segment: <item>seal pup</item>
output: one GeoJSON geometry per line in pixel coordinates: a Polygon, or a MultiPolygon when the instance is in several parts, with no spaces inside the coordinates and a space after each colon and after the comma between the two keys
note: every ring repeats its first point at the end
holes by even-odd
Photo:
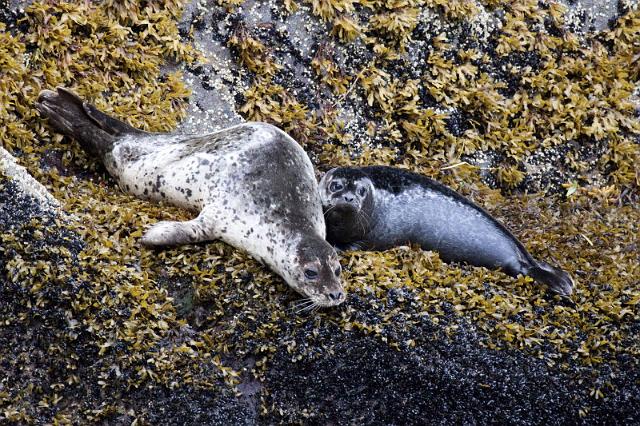
{"type": "Polygon", "coordinates": [[[385,250],[394,246],[417,242],[423,249],[438,251],[445,262],[455,261],[501,270],[514,277],[520,274],[530,276],[536,281],[546,284],[552,291],[564,296],[572,295],[573,282],[569,274],[545,262],[535,260],[516,237],[504,226],[483,209],[450,188],[427,177],[400,169],[383,166],[333,168],[322,177],[319,186],[325,217],[328,241],[341,249],[385,250]]]}
{"type": "Polygon", "coordinates": [[[288,135],[276,127],[265,123],[248,122],[206,135],[178,135],[144,132],[105,114],[66,88],[57,88],[56,92],[47,90],[41,91],[36,107],[58,131],[79,141],[83,148],[99,157],[123,190],[145,199],[168,202],[177,206],[199,212],[197,218],[185,222],[163,221],[155,224],[142,236],[142,243],[147,246],[175,245],[220,239],[233,246],[244,250],[279,274],[292,288],[308,298],[307,308],[339,305],[346,297],[340,280],[341,267],[335,249],[325,241],[325,225],[313,166],[303,149],[288,135]]]}

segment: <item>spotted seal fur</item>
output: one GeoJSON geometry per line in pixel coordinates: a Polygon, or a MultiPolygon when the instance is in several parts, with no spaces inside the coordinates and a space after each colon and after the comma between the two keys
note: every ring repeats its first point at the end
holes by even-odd
{"type": "Polygon", "coordinates": [[[573,282],[569,274],[562,270],[532,257],[520,241],[505,227],[483,209],[445,185],[421,175],[395,168],[382,166],[335,168],[326,173],[321,180],[319,186],[327,227],[327,240],[341,249],[384,250],[401,244],[418,243],[423,249],[438,251],[444,261],[465,262],[472,265],[500,269],[511,276],[526,275],[549,286],[552,291],[564,296],[572,294],[573,282]]]}
{"type": "Polygon", "coordinates": [[[304,150],[282,130],[265,123],[245,123],[210,134],[200,135],[178,135],[144,132],[103,113],[67,89],[57,88],[56,92],[47,90],[40,92],[37,108],[58,131],[79,141],[84,148],[100,158],[108,171],[125,191],[145,199],[167,202],[199,213],[195,219],[183,222],[165,221],[154,224],[143,236],[142,243],[148,246],[174,245],[219,239],[244,250],[279,274],[294,289],[308,298],[310,306],[334,306],[346,298],[339,277],[341,270],[336,251],[325,240],[325,226],[313,167],[304,150]]]}

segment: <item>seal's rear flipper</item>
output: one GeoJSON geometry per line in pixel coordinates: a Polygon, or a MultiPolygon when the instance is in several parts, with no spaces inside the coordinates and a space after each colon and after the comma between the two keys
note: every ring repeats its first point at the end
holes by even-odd
{"type": "Polygon", "coordinates": [[[574,282],[569,274],[562,270],[542,261],[536,261],[534,266],[528,269],[527,274],[536,281],[543,283],[549,286],[550,290],[562,296],[570,296],[573,292],[574,282]]]}
{"type": "Polygon", "coordinates": [[[57,91],[44,90],[40,92],[36,106],[42,115],[48,118],[51,123],[58,131],[79,141],[85,150],[101,156],[111,151],[113,144],[118,137],[128,134],[147,134],[121,121],[104,114],[92,105],[84,101],[70,90],[58,86],[57,91]]]}
{"type": "MultiPolygon", "coordinates": [[[[149,133],[135,128],[127,123],[112,117],[99,110],[93,105],[86,102],[81,103],[85,111],[90,118],[102,129],[114,136],[124,136],[129,134],[136,135],[149,135],[149,133]]],[[[67,91],[66,89],[58,88],[59,92],[61,90],[67,91]]]]}

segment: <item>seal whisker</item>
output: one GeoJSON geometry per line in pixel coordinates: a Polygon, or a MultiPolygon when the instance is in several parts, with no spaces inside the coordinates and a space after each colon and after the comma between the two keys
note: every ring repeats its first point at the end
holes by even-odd
{"type": "Polygon", "coordinates": [[[312,301],[312,303],[308,305],[303,307],[297,311],[296,310],[297,315],[298,313],[307,312],[313,310],[317,305],[318,304],[314,301],[312,301]]]}
{"type": "MultiPolygon", "coordinates": [[[[308,306],[306,306],[304,307],[299,309],[292,312],[292,313],[297,315],[298,314],[302,313],[303,312],[307,309],[308,309],[308,306]]],[[[311,304],[310,306],[312,306],[311,304]]]]}
{"type": "Polygon", "coordinates": [[[315,304],[310,308],[307,310],[311,313],[315,313],[317,311],[318,307],[318,306],[319,305],[315,304]]]}
{"type": "Polygon", "coordinates": [[[364,236],[366,233],[366,229],[364,224],[361,218],[358,218],[358,224],[362,229],[362,235],[364,236]]]}
{"type": "Polygon", "coordinates": [[[337,207],[337,205],[334,205],[332,206],[323,213],[324,216],[326,216],[329,212],[337,207]]]}
{"type": "Polygon", "coordinates": [[[366,219],[363,214],[358,214],[357,217],[357,221],[358,225],[362,228],[362,232],[363,238],[367,233],[368,223],[366,220],[366,219]]]}
{"type": "Polygon", "coordinates": [[[299,301],[293,303],[292,308],[291,306],[290,311],[293,311],[310,305],[314,303],[311,299],[307,298],[306,298],[299,301]]]}
{"type": "Polygon", "coordinates": [[[363,246],[359,242],[355,242],[351,244],[351,250],[363,250],[363,246]]]}
{"type": "Polygon", "coordinates": [[[371,220],[371,218],[370,214],[363,209],[361,206],[358,216],[359,220],[364,223],[363,228],[364,226],[363,233],[366,234],[366,229],[370,229],[371,223],[370,218],[371,220]]]}
{"type": "Polygon", "coordinates": [[[304,313],[307,309],[308,308],[305,308],[298,310],[293,313],[296,315],[298,315],[304,313]]]}
{"type": "Polygon", "coordinates": [[[310,302],[313,300],[309,297],[304,297],[298,300],[293,302],[293,303],[297,305],[298,304],[303,303],[310,302]]]}

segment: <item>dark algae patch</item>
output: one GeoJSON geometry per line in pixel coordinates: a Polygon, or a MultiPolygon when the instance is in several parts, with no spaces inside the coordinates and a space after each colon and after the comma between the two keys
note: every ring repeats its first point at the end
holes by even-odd
{"type": "MultiPolygon", "coordinates": [[[[301,412],[313,424],[344,424],[356,422],[362,424],[563,424],[577,422],[575,408],[585,401],[576,396],[570,373],[548,367],[544,361],[514,350],[496,351],[486,349],[473,331],[461,322],[455,336],[449,337],[427,317],[409,327],[395,327],[399,337],[416,343],[411,349],[396,350],[380,343],[379,339],[357,333],[342,335],[336,327],[320,339],[322,344],[315,354],[298,358],[299,351],[282,349],[275,354],[274,364],[267,377],[267,386],[272,392],[268,399],[273,408],[267,416],[269,421],[289,423],[299,419],[301,412]]],[[[596,403],[591,408],[593,418],[613,422],[617,419],[632,421],[637,418],[636,409],[639,401],[637,397],[596,403]]],[[[304,329],[292,337],[298,341],[309,340],[304,329]]],[[[629,375],[638,380],[638,374],[629,370],[629,375]]]]}
{"type": "Polygon", "coordinates": [[[180,17],[185,2],[48,1],[0,14],[0,141],[62,204],[61,212],[45,208],[21,191],[15,181],[0,172],[0,423],[17,424],[271,424],[275,423],[352,424],[515,423],[519,424],[638,423],[640,419],[640,268],[638,260],[639,121],[635,113],[640,72],[640,11],[624,1],[611,27],[599,33],[581,32],[565,6],[551,1],[330,0],[257,2],[220,0],[190,5],[188,16],[180,17]],[[442,181],[482,205],[519,237],[532,255],[568,270],[577,282],[573,303],[563,303],[527,278],[513,279],[497,271],[442,263],[436,254],[405,246],[381,253],[352,252],[341,255],[348,298],[340,307],[312,314],[292,310],[297,297],[279,278],[240,251],[217,242],[159,250],[143,249],[138,242],[145,227],[159,220],[186,220],[192,213],[141,201],[123,193],[100,166],[73,141],[54,133],[33,107],[39,90],[68,86],[103,110],[147,131],[170,131],[184,117],[190,93],[179,72],[161,73],[163,63],[205,70],[201,55],[189,41],[195,31],[210,35],[236,63],[238,79],[228,79],[237,111],[247,119],[269,121],[290,132],[310,153],[320,171],[339,165],[394,164],[442,181]]]}

